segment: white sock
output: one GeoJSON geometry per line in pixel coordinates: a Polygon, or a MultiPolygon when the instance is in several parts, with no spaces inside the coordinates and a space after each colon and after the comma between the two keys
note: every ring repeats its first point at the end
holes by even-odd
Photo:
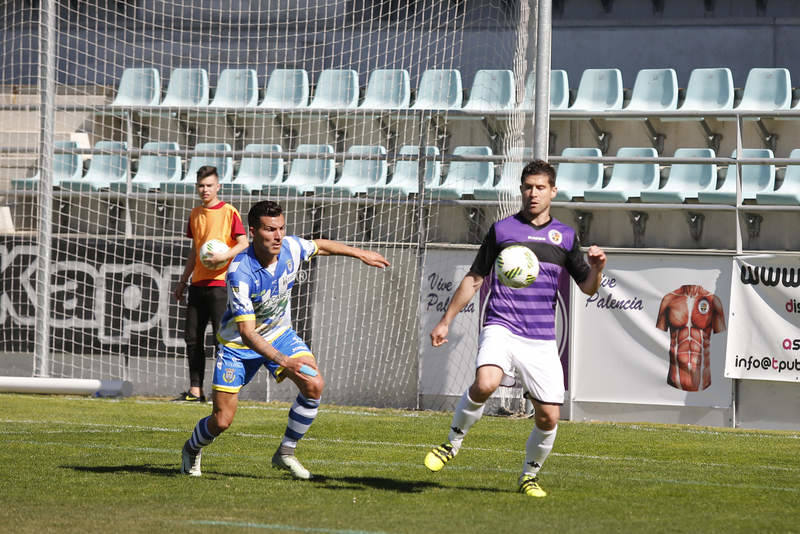
{"type": "Polygon", "coordinates": [[[453,445],[453,454],[457,453],[467,432],[473,424],[477,422],[481,417],[484,409],[485,403],[475,403],[469,396],[468,390],[462,396],[456,408],[454,413],[448,438],[449,442],[453,445]]]}
{"type": "Polygon", "coordinates": [[[527,474],[536,475],[547,457],[551,451],[556,437],[557,429],[557,425],[553,429],[548,431],[542,430],[535,426],[530,434],[526,444],[526,458],[523,467],[523,474],[527,474]]]}

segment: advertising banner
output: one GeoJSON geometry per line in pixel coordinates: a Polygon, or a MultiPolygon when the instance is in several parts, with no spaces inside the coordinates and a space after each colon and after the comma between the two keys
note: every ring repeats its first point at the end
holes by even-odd
{"type": "Polygon", "coordinates": [[[443,315],[455,291],[463,278],[468,272],[476,254],[476,250],[428,249],[420,294],[421,317],[420,322],[420,362],[421,370],[420,393],[424,395],[442,395],[461,396],[474,379],[474,363],[477,352],[478,335],[480,324],[480,302],[478,293],[450,325],[447,343],[437,348],[432,347],[430,333],[443,315]]]}
{"type": "Polygon", "coordinates": [[[755,379],[779,381],[800,381],[800,256],[784,256],[758,255],[734,258],[731,286],[730,334],[726,356],[725,377],[741,379],[755,379]]]}
{"type": "MultiPolygon", "coordinates": [[[[172,297],[172,289],[183,268],[189,245],[188,240],[168,241],[137,239],[66,238],[52,240],[52,263],[50,267],[50,309],[51,349],[58,352],[99,353],[120,349],[131,355],[145,354],[151,356],[174,353],[184,347],[181,307],[172,297]]],[[[2,273],[0,288],[0,351],[33,352],[37,326],[36,303],[36,278],[40,245],[30,237],[0,237],[0,269],[2,273]]]]}
{"type": "Polygon", "coordinates": [[[731,261],[729,257],[682,255],[609,254],[600,290],[594,295],[586,296],[579,292],[572,304],[573,323],[571,341],[573,348],[571,398],[576,401],[710,407],[727,407],[731,405],[731,382],[723,377],[727,331],[726,320],[729,300],[731,261]]]}

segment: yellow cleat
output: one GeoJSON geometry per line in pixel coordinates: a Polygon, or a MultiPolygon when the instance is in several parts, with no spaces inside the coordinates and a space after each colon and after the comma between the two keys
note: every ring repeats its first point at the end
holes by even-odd
{"type": "Polygon", "coordinates": [[[523,474],[519,480],[519,492],[532,497],[537,497],[539,498],[546,497],[547,493],[540,487],[537,475],[523,474]]]}
{"type": "Polygon", "coordinates": [[[434,448],[427,454],[424,460],[424,464],[431,472],[437,472],[441,470],[447,462],[455,456],[452,445],[448,442],[434,448]]]}

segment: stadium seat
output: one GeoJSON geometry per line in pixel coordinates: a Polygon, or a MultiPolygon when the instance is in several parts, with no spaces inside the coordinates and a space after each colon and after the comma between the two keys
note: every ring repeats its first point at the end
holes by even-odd
{"type": "Polygon", "coordinates": [[[220,75],[218,81],[215,96],[209,107],[255,107],[258,102],[258,87],[257,74],[254,69],[224,69],[220,75]]]}
{"type": "MultiPolygon", "coordinates": [[[[550,85],[550,111],[568,110],[569,106],[569,101],[570,93],[568,75],[565,70],[551,70],[550,85]]],[[[526,81],[523,98],[518,109],[525,111],[533,111],[535,107],[535,71],[531,71],[528,76],[526,81]]]]}
{"type": "Polygon", "coordinates": [[[116,96],[111,104],[113,106],[126,106],[130,107],[158,105],[161,97],[161,85],[160,76],[158,70],[154,68],[128,68],[123,71],[116,96]]]}
{"type": "Polygon", "coordinates": [[[459,71],[451,69],[431,69],[424,72],[420,80],[415,102],[411,107],[418,110],[452,110],[461,108],[463,95],[461,76],[459,71]]]}
{"type": "MultiPolygon", "coordinates": [[[[432,184],[429,189],[433,198],[446,199],[457,199],[464,196],[472,196],[475,189],[487,189],[492,187],[494,182],[494,163],[490,162],[464,161],[451,161],[444,181],[440,184],[432,184]]],[[[485,146],[460,146],[453,150],[453,156],[492,156],[491,148],[485,146]]]]}
{"type": "MultiPolygon", "coordinates": [[[[316,185],[328,185],[333,183],[335,179],[335,161],[331,159],[315,159],[298,157],[292,161],[290,170],[286,181],[280,184],[270,185],[268,193],[281,196],[292,195],[300,195],[313,192],[316,185]]],[[[302,144],[296,149],[297,154],[334,154],[333,146],[328,145],[302,144]]]]}
{"type": "MultiPolygon", "coordinates": [[[[742,165],[742,200],[755,200],[758,192],[770,192],[774,190],[775,178],[775,165],[742,165]]],[[[699,203],[716,204],[723,204],[736,205],[736,164],[729,164],[724,182],[718,190],[701,191],[698,195],[699,203]]],[[[773,158],[773,152],[768,149],[743,149],[742,158],[773,158]]],[[[736,151],[734,150],[731,157],[736,157],[736,151]]]]}
{"type": "MultiPolygon", "coordinates": [[[[783,181],[779,188],[774,191],[761,191],[756,193],[756,201],[758,204],[773,205],[800,205],[800,164],[795,165],[787,165],[783,181]]],[[[794,149],[790,154],[789,158],[800,160],[800,149],[794,149]]]]}
{"type": "MultiPolygon", "coordinates": [[[[184,177],[180,180],[171,180],[162,182],[161,186],[161,190],[168,193],[193,193],[196,189],[196,178],[198,169],[207,165],[215,166],[217,168],[220,184],[230,183],[233,175],[233,158],[230,156],[216,156],[194,155],[190,160],[188,168],[184,177]]],[[[229,152],[232,150],[230,145],[226,143],[198,143],[195,147],[196,152],[210,151],[229,152]]]]}
{"type": "Polygon", "coordinates": [[[760,111],[788,110],[791,105],[792,91],[790,74],[787,68],[752,68],[748,74],[741,100],[735,110],[760,111]]]}
{"type": "MultiPolygon", "coordinates": [[[[86,174],[82,179],[61,181],[60,188],[76,191],[96,191],[110,189],[112,183],[117,182],[126,183],[129,170],[129,160],[126,154],[94,154],[86,174]]],[[[98,150],[127,150],[127,143],[112,141],[98,141],[94,148],[98,150]]]]}
{"type": "MultiPolygon", "coordinates": [[[[182,173],[181,157],[177,155],[142,155],[139,159],[137,172],[131,181],[131,190],[142,192],[158,190],[163,182],[180,180],[182,173]]],[[[143,150],[155,151],[170,150],[179,150],[179,145],[174,142],[148,142],[143,146],[143,150]]],[[[128,185],[124,182],[111,182],[111,190],[117,192],[126,192],[128,185]]]]}
{"type": "Polygon", "coordinates": [[[408,71],[401,69],[375,69],[370,75],[363,102],[358,108],[365,110],[389,110],[408,109],[410,102],[410,80],[408,71]]]}
{"type": "MultiPolygon", "coordinates": [[[[677,163],[672,165],[666,182],[661,189],[650,191],[643,191],[641,195],[641,201],[649,203],[682,203],[687,199],[697,199],[699,192],[712,190],[716,187],[717,173],[717,164],[699,162],[694,164],[688,163],[677,163]]],[[[715,152],[709,148],[680,148],[675,151],[674,158],[715,158],[715,152]]]]}
{"type": "MultiPolygon", "coordinates": [[[[577,197],[583,197],[586,191],[601,189],[603,181],[603,163],[581,163],[563,162],[558,164],[557,173],[557,193],[554,201],[570,201],[577,197]]],[[[588,148],[573,147],[562,150],[561,157],[601,157],[603,152],[598,148],[588,148]]]]}
{"type": "Polygon", "coordinates": [[[496,184],[487,184],[491,187],[476,187],[473,192],[473,196],[477,199],[486,200],[497,200],[502,191],[508,194],[517,194],[520,187],[522,168],[533,159],[533,149],[530,147],[515,147],[510,150],[509,159],[519,159],[522,161],[508,161],[504,162],[499,179],[496,184]]]}
{"type": "Polygon", "coordinates": [[[654,113],[661,111],[676,110],[678,98],[678,87],[677,76],[674,69],[642,69],[637,74],[628,105],[624,109],[628,111],[638,111],[654,113]]]}
{"type": "Polygon", "coordinates": [[[161,106],[207,106],[209,102],[209,81],[207,71],[202,68],[177,68],[172,71],[164,99],[161,103],[161,106]]]}
{"type": "MultiPolygon", "coordinates": [[[[398,160],[395,164],[392,179],[387,185],[367,187],[367,196],[383,196],[405,198],[412,194],[417,194],[419,190],[418,178],[419,174],[419,162],[412,160],[398,160]]],[[[441,161],[437,160],[425,161],[424,179],[426,188],[439,182],[441,174],[441,161]]],[[[419,146],[413,145],[402,146],[398,154],[418,156],[419,152],[419,146]]],[[[439,156],[439,149],[434,146],[425,146],[425,156],[439,156]]]]}
{"type": "Polygon", "coordinates": [[[385,185],[387,180],[388,166],[385,156],[387,152],[383,146],[367,146],[358,145],[349,147],[339,180],[334,183],[314,186],[315,195],[325,196],[336,195],[353,196],[368,192],[366,188],[385,185]],[[360,159],[364,156],[384,156],[384,159],[360,159]]]}
{"type": "Polygon", "coordinates": [[[302,69],[276,69],[270,75],[266,86],[264,98],[259,107],[266,108],[290,109],[303,108],[308,107],[309,91],[309,84],[308,75],[306,71],[302,69]]]}
{"type": "Polygon", "coordinates": [[[610,110],[621,110],[623,102],[623,85],[621,71],[615,68],[608,69],[586,69],[582,74],[577,91],[575,100],[569,108],[570,111],[587,112],[598,112],[610,110]]]}
{"type": "Polygon", "coordinates": [[[478,70],[475,76],[467,102],[463,105],[463,110],[475,112],[492,112],[509,111],[513,109],[515,104],[515,90],[513,73],[509,70],[478,70]]]}
{"type": "Polygon", "coordinates": [[[224,195],[245,193],[250,194],[265,191],[273,184],[279,184],[283,181],[284,173],[284,160],[280,157],[260,157],[260,155],[267,155],[274,152],[281,153],[282,147],[277,144],[249,144],[244,149],[247,154],[242,157],[238,171],[231,183],[222,184],[222,191],[224,195]]]}
{"type": "MultiPolygon", "coordinates": [[[[763,111],[767,114],[773,111],[786,110],[791,108],[792,92],[791,81],[789,71],[784,68],[754,68],[749,71],[743,92],[741,101],[734,109],[738,111],[763,111]]],[[[769,146],[775,147],[776,137],[772,134],[765,132],[765,140],[770,142],[769,146]]],[[[760,117],[754,116],[742,117],[746,121],[760,121],[760,117]]],[[[719,117],[720,121],[734,121],[736,117],[719,117]]],[[[764,130],[763,124],[759,122],[764,130]]]]}
{"type": "MultiPolygon", "coordinates": [[[[658,188],[660,180],[659,171],[659,165],[655,163],[616,163],[613,167],[611,176],[606,186],[601,189],[588,190],[584,191],[584,200],[591,202],[625,202],[632,198],[639,198],[643,191],[654,190],[658,188]]],[[[656,149],[651,147],[623,147],[618,150],[616,156],[621,158],[658,157],[656,149]]]]}
{"type": "Polygon", "coordinates": [[[358,73],[353,69],[328,69],[322,71],[317,81],[315,92],[309,108],[336,109],[349,109],[356,108],[358,104],[359,92],[358,73]]]}
{"type": "Polygon", "coordinates": [[[685,98],[679,111],[696,112],[723,111],[732,109],[734,101],[734,86],[731,71],[727,68],[698,68],[691,72],[685,93],[685,98]]]}
{"type": "MultiPolygon", "coordinates": [[[[52,186],[57,189],[62,181],[76,181],[81,179],[83,169],[80,154],[55,154],[53,162],[52,186]]],[[[29,190],[37,189],[40,179],[40,174],[38,171],[34,176],[27,178],[12,179],[12,187],[16,189],[29,190]]],[[[54,148],[67,149],[78,149],[78,142],[69,140],[71,141],[54,141],[54,148]]]]}

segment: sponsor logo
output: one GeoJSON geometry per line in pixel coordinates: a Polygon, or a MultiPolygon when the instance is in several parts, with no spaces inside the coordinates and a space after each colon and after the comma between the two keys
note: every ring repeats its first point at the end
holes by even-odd
{"type": "Polygon", "coordinates": [[[548,232],[548,237],[551,242],[556,245],[560,245],[563,239],[562,233],[557,230],[553,229],[548,232]]]}
{"type": "Polygon", "coordinates": [[[796,351],[800,350],[800,339],[793,339],[785,338],[781,343],[782,349],[789,351],[796,351]]]}
{"type": "MultiPolygon", "coordinates": [[[[428,275],[427,280],[430,292],[425,296],[426,304],[426,311],[445,312],[452,298],[452,293],[456,287],[456,283],[442,274],[435,272],[428,275]]],[[[474,302],[470,302],[462,309],[460,313],[473,313],[476,311],[474,302]]]]}
{"type": "Polygon", "coordinates": [[[545,237],[541,236],[530,235],[526,237],[530,240],[539,241],[545,241],[545,237]]]}
{"type": "Polygon", "coordinates": [[[771,287],[777,286],[779,283],[785,287],[790,288],[795,288],[800,287],[800,268],[786,267],[771,267],[742,265],[740,275],[741,282],[744,284],[756,285],[760,284],[771,287]]]}
{"type": "Polygon", "coordinates": [[[790,299],[792,300],[787,301],[785,308],[788,313],[800,313],[800,302],[794,299],[790,299]]]}
{"type": "Polygon", "coordinates": [[[800,361],[796,358],[789,360],[778,359],[772,356],[750,356],[746,357],[736,355],[734,362],[735,368],[743,368],[748,371],[752,369],[768,370],[772,370],[780,373],[784,371],[800,371],[800,361]]]}
{"type": "Polygon", "coordinates": [[[614,278],[609,278],[603,275],[601,279],[600,289],[607,288],[608,293],[605,297],[601,297],[599,291],[590,296],[586,300],[585,308],[593,304],[599,309],[618,310],[622,311],[643,310],[644,307],[642,299],[636,296],[628,298],[617,298],[611,290],[616,287],[618,281],[614,278]]]}

